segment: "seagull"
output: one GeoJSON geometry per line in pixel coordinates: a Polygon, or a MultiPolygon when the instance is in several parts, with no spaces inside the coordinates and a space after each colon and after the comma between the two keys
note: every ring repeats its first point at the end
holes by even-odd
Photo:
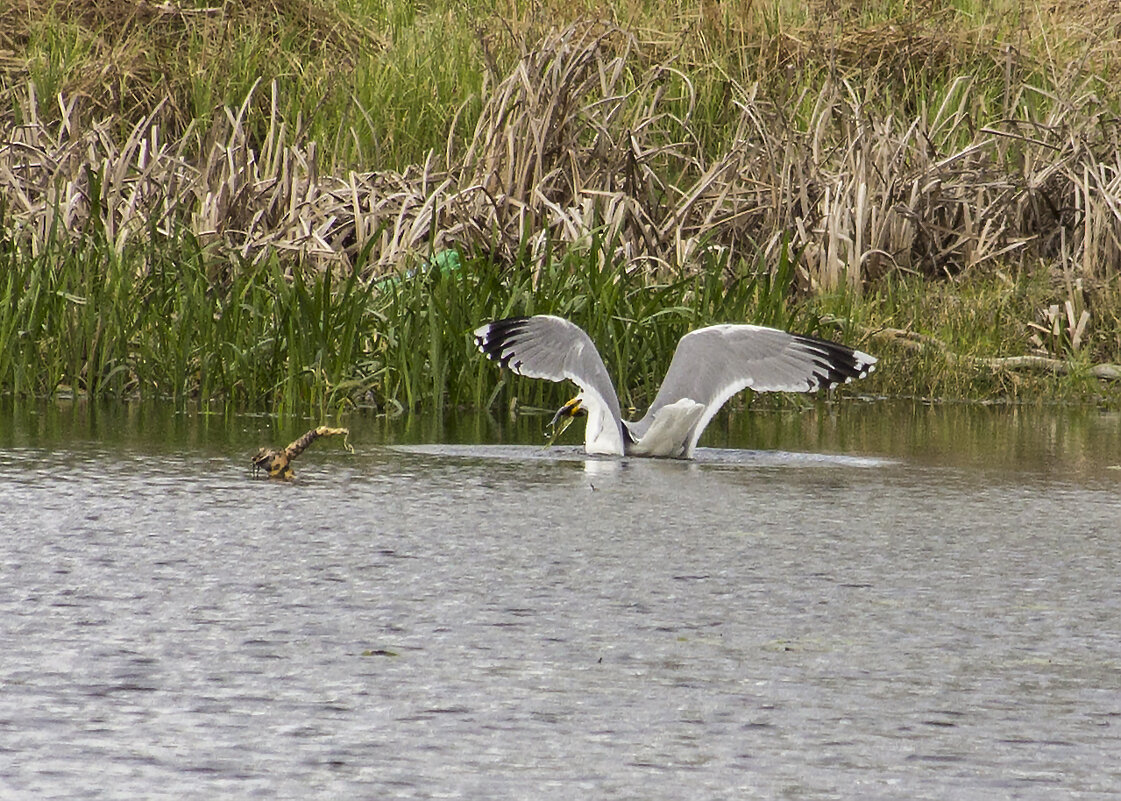
{"type": "Polygon", "coordinates": [[[662,384],[648,412],[638,421],[624,421],[610,375],[589,335],[574,322],[552,315],[506,318],[484,324],[473,331],[475,343],[483,354],[519,375],[559,382],[569,379],[581,390],[557,412],[552,425],[564,417],[566,427],[575,416],[586,414],[585,449],[587,454],[613,456],[643,456],[691,459],[701,433],[726,401],[747,387],[757,392],[808,392],[865,377],[873,371],[877,358],[839,343],[766,327],[744,324],[721,324],[694,330],[680,339],[662,384]]]}

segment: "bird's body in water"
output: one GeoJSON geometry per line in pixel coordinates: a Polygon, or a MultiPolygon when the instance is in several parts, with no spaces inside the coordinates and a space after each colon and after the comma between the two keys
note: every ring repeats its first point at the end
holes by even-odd
{"type": "Polygon", "coordinates": [[[559,410],[553,424],[586,414],[585,449],[589,454],[692,458],[698,439],[710,420],[729,398],[746,388],[756,391],[805,392],[829,388],[870,374],[877,360],[872,356],[839,343],[760,326],[727,324],[698,329],[680,339],[660,390],[646,414],[637,421],[622,421],[617,395],[603,362],[589,336],[575,323],[550,315],[501,319],[478,327],[473,334],[481,353],[519,374],[554,381],[571,380],[581,392],[559,410]]]}

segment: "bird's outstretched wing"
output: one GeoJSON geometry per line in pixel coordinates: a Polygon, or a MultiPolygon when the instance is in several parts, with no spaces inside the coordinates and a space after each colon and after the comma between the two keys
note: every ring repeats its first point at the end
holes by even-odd
{"type": "Polygon", "coordinates": [[[607,409],[618,425],[620,418],[620,408],[616,392],[606,368],[595,346],[584,330],[570,321],[551,315],[539,315],[530,317],[512,317],[488,323],[474,330],[474,341],[482,353],[518,374],[558,382],[568,379],[578,385],[591,402],[597,402],[607,409]]]}
{"type": "Polygon", "coordinates": [[[750,325],[717,325],[691,332],[680,340],[657,396],[643,419],[631,425],[631,431],[641,437],[659,409],[686,398],[706,406],[694,431],[694,440],[728,399],[747,387],[757,391],[806,392],[829,387],[868,375],[874,368],[876,358],[838,343],[770,328],[750,325]]]}

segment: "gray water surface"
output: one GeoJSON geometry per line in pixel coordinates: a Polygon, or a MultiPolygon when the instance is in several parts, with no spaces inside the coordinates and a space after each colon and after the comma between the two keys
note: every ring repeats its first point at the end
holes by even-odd
{"type": "Polygon", "coordinates": [[[543,451],[540,422],[393,422],[357,415],[347,420],[355,453],[322,439],[297,461],[293,482],[253,480],[246,463],[259,444],[285,444],[304,423],[52,407],[6,412],[0,424],[0,798],[341,798],[590,799],[840,798],[879,799],[1105,798],[1121,795],[1121,542],[1121,419],[1098,411],[942,408],[856,404],[734,419],[714,427],[695,461],[587,459],[573,443],[543,451]]]}

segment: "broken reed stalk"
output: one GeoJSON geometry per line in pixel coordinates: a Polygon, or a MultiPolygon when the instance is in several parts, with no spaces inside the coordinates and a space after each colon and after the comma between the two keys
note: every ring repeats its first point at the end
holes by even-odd
{"type": "Polygon", "coordinates": [[[807,289],[853,288],[891,271],[952,276],[986,263],[1057,262],[1062,235],[1082,278],[1097,279],[1121,274],[1121,139],[1114,114],[1077,83],[1064,87],[1061,101],[1027,84],[1009,96],[1007,118],[982,119],[974,80],[962,74],[905,120],[872,101],[876,87],[829,79],[782,103],[729,81],[735,111],[724,151],[708,154],[691,131],[697,104],[691,80],[671,62],[652,60],[635,37],[609,25],[582,22],[549,36],[488,90],[471,141],[462,149],[449,139],[444,163],[434,156],[401,172],[327,173],[318,143],[305,140],[279,119],[275,83],[267,120],[257,120],[253,93],[209,130],[191,129],[171,140],[161,131],[158,106],[118,140],[109,121],[87,121],[74,98],[60,97],[57,120],[40,119],[34,85],[26,85],[0,123],[0,203],[10,235],[34,254],[57,227],[74,239],[99,230],[118,251],[147,237],[183,227],[204,243],[244,259],[279,252],[318,269],[352,269],[361,253],[365,278],[393,272],[406,260],[451,247],[486,252],[509,264],[527,250],[587,248],[593,234],[617,244],[613,258],[656,275],[663,267],[698,268],[712,252],[752,262],[760,247],[773,265],[785,240],[801,255],[798,280],[807,289]]]}

